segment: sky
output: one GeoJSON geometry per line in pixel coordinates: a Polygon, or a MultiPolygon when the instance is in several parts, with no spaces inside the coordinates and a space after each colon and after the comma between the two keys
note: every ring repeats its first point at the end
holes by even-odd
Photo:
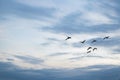
{"type": "Polygon", "coordinates": [[[0,79],[3,80],[27,80],[25,79],[32,80],[120,80],[120,22],[120,0],[0,0],[0,79]],[[91,52],[87,54],[87,48],[92,46],[91,52]],[[110,35],[110,38],[104,40],[103,38],[110,35]],[[69,35],[72,39],[65,40],[69,35]],[[97,50],[93,51],[92,48],[97,48],[97,50]],[[81,41],[86,40],[82,45],[81,41]],[[94,43],[90,43],[94,40],[97,41],[94,43]]]}

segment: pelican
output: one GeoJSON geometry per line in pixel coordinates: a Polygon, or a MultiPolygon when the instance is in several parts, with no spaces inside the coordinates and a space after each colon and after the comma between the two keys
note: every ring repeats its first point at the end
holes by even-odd
{"type": "Polygon", "coordinates": [[[95,50],[97,50],[97,48],[93,48],[93,52],[95,50]]]}
{"type": "Polygon", "coordinates": [[[65,40],[71,39],[71,37],[69,35],[65,40]]]}
{"type": "Polygon", "coordinates": [[[92,47],[88,47],[87,51],[88,50],[93,48],[92,47]]]}
{"type": "Polygon", "coordinates": [[[82,40],[84,41],[81,41],[81,43],[85,43],[86,40],[82,40]]]}
{"type": "Polygon", "coordinates": [[[93,43],[97,41],[98,40],[94,40],[90,43],[93,43]]]}
{"type": "Polygon", "coordinates": [[[104,40],[110,38],[110,36],[107,36],[102,39],[104,40]]]}
{"type": "Polygon", "coordinates": [[[87,51],[87,53],[91,53],[91,51],[87,51]]]}

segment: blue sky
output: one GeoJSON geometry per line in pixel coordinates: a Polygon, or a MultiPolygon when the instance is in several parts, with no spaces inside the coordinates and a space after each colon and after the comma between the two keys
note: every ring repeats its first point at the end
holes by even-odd
{"type": "Polygon", "coordinates": [[[120,4],[119,6],[120,1],[118,0],[74,0],[76,1],[70,0],[0,0],[0,74],[0,79],[5,80],[27,80],[25,79],[34,80],[67,80],[65,79],[72,80],[120,80],[120,44],[120,14],[120,4]],[[93,50],[90,54],[86,54],[88,46],[97,47],[97,50],[93,52],[93,50]],[[91,42],[94,38],[98,42],[92,44],[91,42]],[[110,36],[110,39],[102,40],[106,36],[110,36]],[[67,36],[73,37],[69,40],[65,40],[67,36]],[[84,41],[82,40],[86,40],[85,44],[81,44],[80,41],[84,41]]]}

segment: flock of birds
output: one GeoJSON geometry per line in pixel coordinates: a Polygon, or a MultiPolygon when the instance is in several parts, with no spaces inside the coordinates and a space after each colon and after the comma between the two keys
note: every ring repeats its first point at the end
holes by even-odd
{"type": "MultiPolygon", "coordinates": [[[[91,53],[93,51],[97,50],[96,46],[95,48],[89,47],[87,49],[87,53],[91,53]]],[[[105,36],[103,39],[103,40],[108,39],[111,37],[109,36],[105,36]]],[[[64,40],[68,40],[72,38],[73,37],[67,36],[68,37],[64,40]]],[[[94,40],[91,41],[91,43],[94,43],[98,41],[94,39],[94,40]]],[[[84,44],[86,41],[87,40],[84,40],[80,42],[80,43],[84,44]]]]}

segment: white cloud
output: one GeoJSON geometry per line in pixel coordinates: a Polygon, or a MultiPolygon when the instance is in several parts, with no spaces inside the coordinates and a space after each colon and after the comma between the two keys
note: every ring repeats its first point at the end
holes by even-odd
{"type": "Polygon", "coordinates": [[[108,17],[103,14],[98,13],[94,12],[89,12],[85,14],[82,16],[82,19],[86,21],[85,25],[87,22],[87,25],[93,25],[106,24],[114,24],[114,21],[108,17]]]}
{"type": "Polygon", "coordinates": [[[30,0],[32,1],[26,0],[18,0],[18,2],[22,2],[21,3],[36,7],[44,7],[55,8],[56,10],[57,11],[53,13],[54,17],[47,19],[50,20],[52,25],[48,25],[51,26],[57,25],[57,23],[58,23],[66,16],[70,14],[76,13],[80,13],[80,17],[77,20],[77,24],[78,24],[82,21],[80,20],[84,21],[82,23],[86,25],[92,25],[107,24],[112,24],[116,23],[114,24],[119,23],[115,20],[110,18],[109,16],[116,17],[118,17],[118,15],[115,11],[114,9],[110,10],[112,9],[107,6],[102,4],[107,4],[111,6],[113,6],[116,4],[112,1],[101,1],[101,2],[93,0],[94,1],[84,0],[85,1],[81,0],[75,0],[77,1],[69,0],[60,0],[62,1],[54,0],[46,0],[48,1],[42,0],[30,0]]]}

